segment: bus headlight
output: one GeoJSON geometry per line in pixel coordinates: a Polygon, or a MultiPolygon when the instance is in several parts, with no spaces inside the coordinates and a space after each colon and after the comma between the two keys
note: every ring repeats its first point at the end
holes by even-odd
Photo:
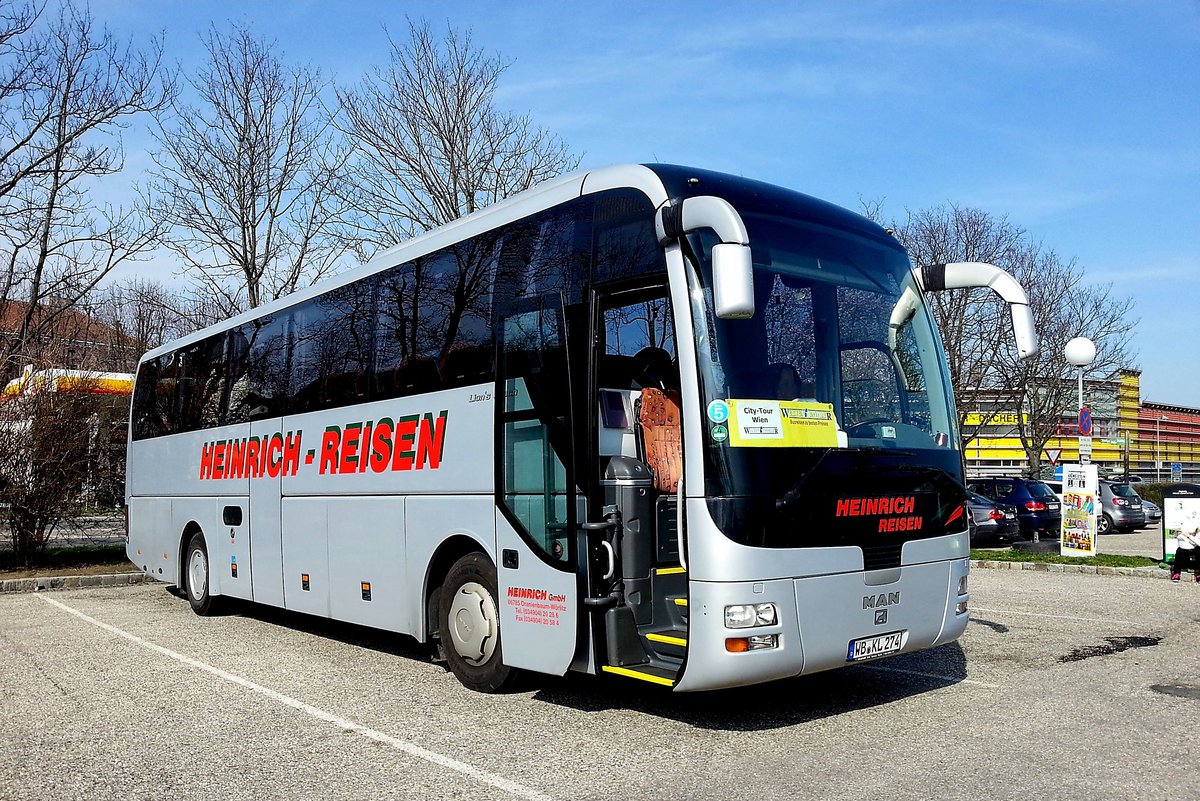
{"type": "Polygon", "coordinates": [[[968,594],[968,574],[961,577],[958,587],[957,593],[959,596],[968,594]]]}
{"type": "Polygon", "coordinates": [[[775,625],[779,619],[776,607],[773,603],[761,603],[759,604],[743,604],[726,606],[724,612],[725,627],[735,629],[775,625]]]}

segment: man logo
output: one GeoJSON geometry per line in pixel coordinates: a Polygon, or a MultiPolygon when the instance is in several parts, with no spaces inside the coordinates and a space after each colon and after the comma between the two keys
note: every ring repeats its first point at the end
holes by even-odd
{"type": "Polygon", "coordinates": [[[874,619],[875,625],[881,625],[887,623],[888,614],[887,609],[881,609],[875,611],[874,619]]]}

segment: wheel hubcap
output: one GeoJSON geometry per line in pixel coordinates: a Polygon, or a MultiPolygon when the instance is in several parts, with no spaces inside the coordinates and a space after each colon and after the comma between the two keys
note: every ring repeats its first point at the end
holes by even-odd
{"type": "Polygon", "coordinates": [[[487,662],[494,653],[497,641],[498,617],[495,603],[488,589],[475,582],[469,582],[461,587],[454,597],[448,615],[451,642],[456,652],[472,665],[480,665],[487,662]]]}
{"type": "Polygon", "coordinates": [[[202,599],[206,591],[207,581],[207,560],[203,551],[198,548],[191,552],[188,563],[189,585],[188,590],[193,599],[198,601],[202,599]]]}

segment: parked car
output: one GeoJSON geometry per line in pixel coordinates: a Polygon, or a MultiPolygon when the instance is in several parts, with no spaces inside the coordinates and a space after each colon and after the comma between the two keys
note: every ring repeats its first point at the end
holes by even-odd
{"type": "Polygon", "coordinates": [[[1044,481],[1030,479],[1003,477],[978,479],[968,482],[967,488],[971,491],[1016,508],[1021,536],[1028,539],[1055,538],[1059,537],[1061,517],[1061,501],[1044,481]]]}
{"type": "Polygon", "coordinates": [[[1135,474],[1131,474],[1127,476],[1120,474],[1114,474],[1107,476],[1107,480],[1116,483],[1126,483],[1130,484],[1141,483],[1145,480],[1140,476],[1135,474]]]}
{"type": "Polygon", "coordinates": [[[1064,501],[1063,490],[1063,482],[1058,480],[1047,480],[1042,483],[1045,483],[1059,499],[1060,503],[1064,501]]]}
{"type": "Polygon", "coordinates": [[[1002,504],[976,493],[968,491],[966,503],[967,508],[970,540],[972,546],[978,543],[993,543],[1002,544],[1019,538],[1019,524],[1016,507],[1006,504],[1002,504]]]}
{"type": "Polygon", "coordinates": [[[1160,507],[1152,502],[1142,499],[1142,507],[1146,516],[1146,522],[1143,527],[1157,526],[1162,521],[1162,512],[1160,507]]]}
{"type": "Polygon", "coordinates": [[[1100,505],[1097,517],[1097,534],[1107,534],[1115,531],[1127,533],[1143,526],[1147,522],[1141,499],[1133,488],[1129,484],[1099,481],[1100,505]]]}

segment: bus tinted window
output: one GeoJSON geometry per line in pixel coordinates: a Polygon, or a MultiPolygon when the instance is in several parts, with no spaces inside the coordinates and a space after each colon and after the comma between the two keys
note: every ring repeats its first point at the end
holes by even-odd
{"type": "Polygon", "coordinates": [[[620,190],[605,193],[595,203],[594,268],[594,279],[596,283],[659,272],[665,269],[663,250],[659,247],[654,228],[654,208],[646,196],[640,192],[629,190],[620,190]]]}
{"type": "Polygon", "coordinates": [[[290,412],[305,412],[367,401],[372,370],[372,345],[374,321],[373,280],[364,280],[337,289],[302,304],[293,310],[293,390],[290,412]]]}
{"type": "Polygon", "coordinates": [[[235,360],[235,370],[231,371],[230,381],[233,388],[226,422],[235,423],[283,414],[287,409],[289,378],[289,353],[285,312],[247,324],[233,334],[244,342],[234,347],[244,350],[244,357],[235,360]]]}
{"type": "Polygon", "coordinates": [[[175,368],[172,362],[173,354],[167,354],[154,359],[145,361],[139,366],[135,384],[132,420],[133,431],[132,436],[135,441],[174,433],[175,368]]]}
{"type": "Polygon", "coordinates": [[[220,425],[225,376],[225,334],[219,334],[187,347],[179,353],[180,370],[177,390],[178,398],[177,405],[178,413],[173,430],[178,432],[199,430],[220,425]]]}
{"type": "Polygon", "coordinates": [[[493,375],[493,354],[490,309],[494,271],[493,236],[479,237],[384,272],[380,278],[376,333],[375,398],[381,399],[488,381],[493,375]]]}

